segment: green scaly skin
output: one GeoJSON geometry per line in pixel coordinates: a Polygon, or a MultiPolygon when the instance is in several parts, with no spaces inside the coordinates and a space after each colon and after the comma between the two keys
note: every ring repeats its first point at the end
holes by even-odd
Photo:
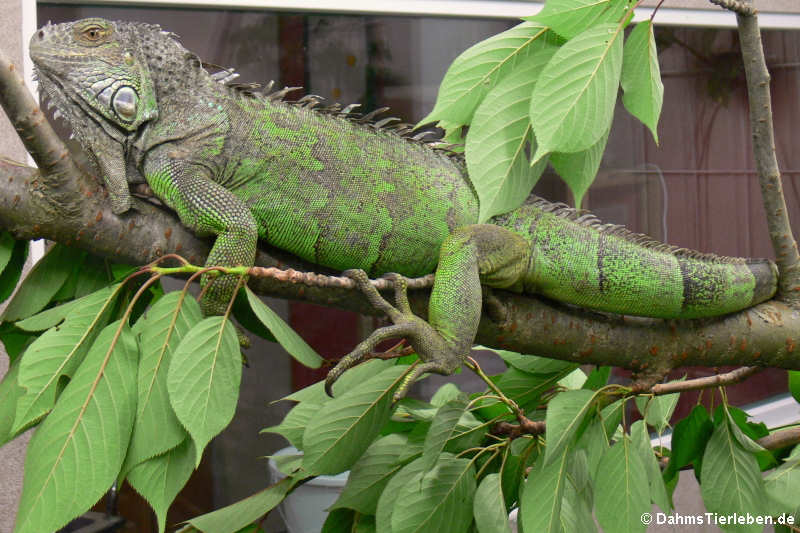
{"type": "MultiPolygon", "coordinates": [[[[472,345],[481,312],[481,285],[544,296],[572,304],[609,312],[664,318],[690,318],[720,315],[741,310],[773,297],[778,273],[771,261],[728,258],[675,249],[614,226],[603,225],[591,216],[534,197],[518,209],[477,225],[478,199],[459,157],[373,125],[357,123],[343,112],[321,111],[228,87],[207,73],[196,58],[159,26],[90,19],[43,27],[31,39],[31,53],[44,91],[70,123],[77,137],[93,155],[105,179],[115,212],[123,212],[130,203],[127,183],[145,182],[197,235],[217,235],[206,264],[225,266],[253,265],[258,238],[309,261],[348,272],[374,305],[388,314],[395,325],[374,332],[328,374],[328,387],[348,368],[363,360],[379,341],[392,337],[407,337],[423,361],[405,385],[424,372],[451,373],[459,367],[472,345]],[[401,276],[419,276],[436,271],[427,323],[410,313],[401,276]],[[370,286],[368,278],[396,272],[395,309],[370,286]]],[[[222,314],[237,282],[231,275],[201,281],[208,289],[202,303],[206,314],[222,314]]]]}

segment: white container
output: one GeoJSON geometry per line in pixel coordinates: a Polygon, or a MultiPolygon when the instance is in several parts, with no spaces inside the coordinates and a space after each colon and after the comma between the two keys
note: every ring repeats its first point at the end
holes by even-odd
{"type": "MultiPolygon", "coordinates": [[[[335,501],[341,493],[349,475],[349,471],[334,476],[324,475],[318,476],[295,489],[279,506],[278,510],[286,525],[288,533],[319,533],[327,517],[327,510],[335,501]]],[[[275,483],[287,476],[279,471],[272,458],[268,462],[271,482],[275,483]]],[[[299,453],[295,447],[290,446],[275,452],[273,456],[286,455],[294,455],[299,453]]]]}

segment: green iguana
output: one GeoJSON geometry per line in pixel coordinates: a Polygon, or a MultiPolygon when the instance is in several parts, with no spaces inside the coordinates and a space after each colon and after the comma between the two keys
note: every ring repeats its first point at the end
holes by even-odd
{"type": "MultiPolygon", "coordinates": [[[[776,290],[777,270],[771,261],[721,257],[671,247],[613,225],[603,225],[594,216],[534,197],[513,211],[477,225],[479,201],[459,156],[370,121],[370,116],[354,119],[350,108],[312,109],[315,98],[286,103],[282,92],[260,95],[225,84],[230,70],[211,76],[196,57],[157,25],[89,19],[44,27],[32,37],[30,48],[42,90],[71,124],[79,141],[94,157],[107,185],[113,210],[120,214],[130,207],[129,183],[144,182],[198,235],[217,235],[206,264],[226,266],[253,265],[258,238],[319,265],[347,271],[373,304],[387,313],[395,324],[375,331],[328,374],[329,387],[343,371],[361,361],[378,342],[393,337],[406,337],[423,361],[406,384],[425,372],[452,374],[461,364],[472,345],[481,313],[482,285],[531,294],[602,311],[662,318],[690,318],[720,315],[747,308],[772,297],[776,290]],[[419,276],[436,271],[426,322],[410,313],[403,276],[419,276]],[[367,278],[395,272],[395,308],[382,299],[367,278]]],[[[201,280],[208,288],[202,303],[205,314],[221,314],[237,282],[231,275],[201,280]]]]}

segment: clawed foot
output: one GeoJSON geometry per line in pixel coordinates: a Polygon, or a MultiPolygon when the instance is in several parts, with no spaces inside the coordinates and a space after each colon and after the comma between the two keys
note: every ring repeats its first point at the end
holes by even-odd
{"type": "Polygon", "coordinates": [[[395,401],[405,396],[409,387],[422,374],[431,372],[449,376],[459,368],[466,354],[455,348],[429,324],[412,313],[407,296],[407,280],[398,274],[390,274],[386,277],[393,280],[395,307],[386,301],[371,283],[366,273],[362,270],[348,270],[342,274],[351,278],[373,306],[382,311],[389,317],[393,325],[378,329],[341,360],[326,376],[325,389],[328,395],[332,396],[332,386],[346,370],[366,360],[377,345],[387,339],[404,337],[409,340],[422,362],[409,373],[394,394],[395,401]]]}

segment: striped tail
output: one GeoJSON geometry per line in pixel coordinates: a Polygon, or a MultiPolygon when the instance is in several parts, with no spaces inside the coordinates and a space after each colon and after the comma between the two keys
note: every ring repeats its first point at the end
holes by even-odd
{"type": "Polygon", "coordinates": [[[616,225],[603,224],[592,214],[534,197],[515,211],[493,218],[492,223],[500,225],[522,236],[530,242],[532,254],[524,289],[526,293],[539,294],[560,301],[588,308],[623,314],[660,318],[693,318],[723,315],[750,307],[771,298],[777,290],[778,272],[774,263],[766,259],[750,259],[725,257],[674,247],[616,225]]]}

